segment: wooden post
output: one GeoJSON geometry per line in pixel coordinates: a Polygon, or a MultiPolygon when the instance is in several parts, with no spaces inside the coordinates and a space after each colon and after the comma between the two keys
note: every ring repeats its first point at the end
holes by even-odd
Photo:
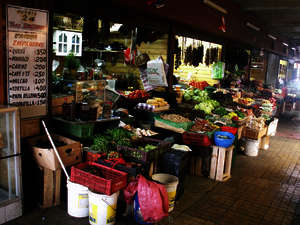
{"type": "Polygon", "coordinates": [[[43,178],[43,192],[41,206],[43,208],[47,208],[61,204],[60,203],[60,197],[61,177],[61,169],[58,169],[54,171],[46,168],[42,168],[43,178]]]}
{"type": "Polygon", "coordinates": [[[6,21],[5,14],[6,8],[4,4],[0,4],[0,105],[8,104],[7,103],[7,99],[6,90],[7,92],[6,78],[5,73],[6,75],[6,55],[5,50],[6,52],[6,21]]]}

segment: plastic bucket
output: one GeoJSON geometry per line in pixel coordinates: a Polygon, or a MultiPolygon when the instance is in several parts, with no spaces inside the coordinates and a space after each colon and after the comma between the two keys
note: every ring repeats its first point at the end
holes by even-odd
{"type": "Polygon", "coordinates": [[[110,196],[96,193],[89,191],[88,190],[89,202],[89,221],[91,225],[111,225],[115,224],[116,218],[117,201],[119,193],[118,191],[110,196]]]}
{"type": "Polygon", "coordinates": [[[68,196],[68,213],[70,216],[77,217],[87,217],[89,214],[89,210],[88,205],[89,207],[88,196],[88,188],[82,185],[68,181],[67,180],[68,196]]]}
{"type": "Polygon", "coordinates": [[[169,205],[169,212],[173,211],[175,203],[176,192],[177,186],[179,182],[179,179],[175,176],[169,174],[159,173],[161,174],[156,174],[152,175],[152,179],[159,182],[164,185],[168,193],[169,205]]]}
{"type": "Polygon", "coordinates": [[[254,140],[248,139],[246,142],[245,150],[245,154],[248,156],[250,156],[254,157],[258,155],[260,141],[258,140],[254,140]]]}

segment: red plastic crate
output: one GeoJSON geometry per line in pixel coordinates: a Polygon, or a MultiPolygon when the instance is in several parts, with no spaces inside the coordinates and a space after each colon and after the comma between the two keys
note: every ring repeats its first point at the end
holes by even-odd
{"type": "Polygon", "coordinates": [[[92,162],[85,162],[72,167],[71,170],[71,182],[74,182],[83,185],[87,187],[91,190],[95,192],[101,193],[106,195],[110,195],[126,187],[127,183],[127,173],[113,169],[109,167],[92,162]],[[101,176],[93,174],[83,170],[89,167],[93,168],[96,172],[101,173],[101,176]]]}
{"type": "Polygon", "coordinates": [[[192,132],[184,132],[182,135],[182,139],[184,144],[189,145],[193,145],[207,147],[212,145],[212,144],[211,140],[207,134],[204,134],[192,132]]]}
{"type": "Polygon", "coordinates": [[[221,131],[226,131],[232,133],[234,135],[235,135],[238,129],[239,128],[234,127],[225,126],[221,127],[221,131]]]}

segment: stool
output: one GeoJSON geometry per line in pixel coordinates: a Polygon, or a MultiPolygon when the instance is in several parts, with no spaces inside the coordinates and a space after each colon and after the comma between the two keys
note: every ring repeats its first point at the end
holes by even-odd
{"type": "Polygon", "coordinates": [[[210,179],[212,179],[218,181],[227,181],[231,176],[230,172],[231,172],[232,155],[234,146],[232,146],[225,148],[217,146],[213,146],[213,151],[211,161],[210,175],[210,179]]]}

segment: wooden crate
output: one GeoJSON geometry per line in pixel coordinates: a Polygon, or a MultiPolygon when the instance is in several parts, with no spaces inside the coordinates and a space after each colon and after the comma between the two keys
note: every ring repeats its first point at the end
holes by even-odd
{"type": "Polygon", "coordinates": [[[274,118],[274,119],[268,126],[266,134],[268,136],[275,136],[277,130],[278,122],[278,118],[274,118]]]}
{"type": "Polygon", "coordinates": [[[245,125],[242,125],[238,127],[237,134],[238,140],[242,137],[243,131],[245,127],[245,125]]]}
{"type": "Polygon", "coordinates": [[[46,168],[41,167],[42,177],[42,188],[41,193],[42,195],[40,201],[40,207],[43,208],[48,208],[54,206],[56,206],[60,204],[60,198],[61,178],[61,169],[58,169],[54,171],[46,168]]]}
{"type": "Polygon", "coordinates": [[[202,176],[202,158],[199,156],[198,156],[195,155],[190,158],[190,166],[189,171],[191,175],[196,176],[202,176]]]}
{"type": "Polygon", "coordinates": [[[213,151],[211,159],[210,178],[211,179],[218,181],[222,181],[223,182],[228,180],[231,176],[231,168],[232,160],[233,146],[227,148],[223,148],[218,146],[213,146],[213,151]]]}
{"type": "Polygon", "coordinates": [[[61,115],[63,114],[63,110],[62,106],[65,102],[68,103],[72,103],[73,100],[74,102],[74,96],[65,96],[61,97],[57,97],[52,99],[52,105],[51,109],[52,115],[61,115]]]}
{"type": "MultiPolygon", "coordinates": [[[[60,165],[56,155],[53,149],[51,148],[43,148],[37,147],[37,144],[42,141],[49,142],[47,136],[40,136],[29,139],[28,142],[32,148],[33,154],[39,166],[53,170],[60,168],[60,165]]],[[[56,140],[64,143],[65,145],[56,148],[65,166],[69,166],[73,165],[82,161],[82,148],[81,143],[65,137],[58,135],[53,134],[52,137],[54,141],[56,140]]]]}
{"type": "Polygon", "coordinates": [[[40,119],[22,119],[21,122],[21,137],[23,138],[33,136],[40,135],[41,130],[40,127],[40,119]]]}

